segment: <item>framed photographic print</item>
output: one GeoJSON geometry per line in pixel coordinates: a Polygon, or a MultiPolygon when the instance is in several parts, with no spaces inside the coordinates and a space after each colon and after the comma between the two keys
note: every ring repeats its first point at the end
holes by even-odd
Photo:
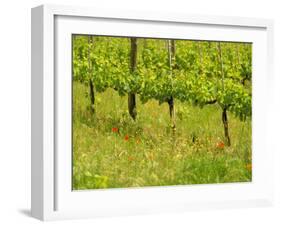
{"type": "Polygon", "coordinates": [[[65,6],[45,5],[32,9],[32,216],[44,220],[137,214],[198,209],[259,206],[270,205],[273,199],[272,170],[272,151],[268,148],[266,122],[269,90],[272,82],[272,40],[273,24],[271,20],[233,17],[204,16],[140,12],[125,12],[65,6]]]}

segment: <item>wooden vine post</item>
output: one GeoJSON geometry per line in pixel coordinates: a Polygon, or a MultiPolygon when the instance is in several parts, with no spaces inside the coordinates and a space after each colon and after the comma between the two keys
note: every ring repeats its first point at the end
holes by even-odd
{"type": "MultiPolygon", "coordinates": [[[[131,43],[130,61],[130,69],[131,73],[134,73],[136,71],[137,63],[137,38],[132,38],[130,39],[131,43]]],[[[129,93],[128,96],[128,110],[131,117],[135,120],[137,115],[136,104],[136,94],[134,93],[129,93]]]]}
{"type": "Polygon", "coordinates": [[[92,112],[94,113],[95,111],[95,105],[94,107],[95,102],[95,98],[94,85],[92,79],[93,72],[93,68],[91,58],[91,52],[93,49],[93,36],[88,36],[88,69],[89,85],[89,89],[91,105],[90,107],[92,112]]]}
{"type": "MultiPolygon", "coordinates": [[[[229,134],[229,129],[227,113],[228,106],[222,106],[222,120],[224,128],[224,133],[226,141],[226,143],[229,147],[231,144],[231,142],[229,134]]],[[[222,76],[222,87],[223,93],[225,89],[224,84],[224,77],[223,64],[222,55],[221,44],[222,43],[218,42],[218,50],[219,54],[220,68],[222,76]]]]}
{"type": "MultiPolygon", "coordinates": [[[[168,50],[169,62],[170,74],[172,78],[173,76],[173,70],[175,67],[175,50],[176,52],[175,45],[175,40],[168,40],[168,50]]],[[[169,110],[171,122],[171,125],[174,132],[175,132],[176,128],[175,115],[175,110],[174,99],[172,95],[168,100],[169,110]]]]}
{"type": "Polygon", "coordinates": [[[201,75],[203,71],[203,57],[201,43],[199,40],[197,43],[197,45],[199,56],[200,63],[199,70],[199,75],[201,75]]]}

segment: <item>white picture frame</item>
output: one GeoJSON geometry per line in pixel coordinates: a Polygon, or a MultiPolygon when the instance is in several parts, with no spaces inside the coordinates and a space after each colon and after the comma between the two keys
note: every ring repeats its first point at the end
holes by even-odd
{"type": "Polygon", "coordinates": [[[192,210],[197,209],[247,207],[271,205],[273,200],[272,152],[266,138],[269,132],[266,128],[267,112],[267,98],[273,82],[273,24],[272,20],[248,18],[175,14],[146,12],[127,12],[111,10],[105,10],[68,6],[44,5],[32,9],[32,135],[32,189],[31,212],[33,217],[43,220],[49,220],[123,215],[192,210]],[[245,41],[253,43],[253,177],[252,183],[243,183],[157,187],[121,189],[114,189],[82,191],[72,191],[70,186],[71,176],[71,118],[69,110],[71,106],[71,52],[69,46],[72,33],[148,37],[180,38],[202,40],[245,41]]]}

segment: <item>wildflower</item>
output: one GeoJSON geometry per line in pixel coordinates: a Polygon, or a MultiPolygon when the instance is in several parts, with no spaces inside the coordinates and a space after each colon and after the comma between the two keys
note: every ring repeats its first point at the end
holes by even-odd
{"type": "Polygon", "coordinates": [[[133,156],[129,156],[128,159],[129,161],[133,161],[135,158],[133,156]]]}
{"type": "Polygon", "coordinates": [[[154,156],[152,152],[151,154],[148,155],[148,159],[150,160],[154,160],[154,156]]]}
{"type": "Polygon", "coordinates": [[[224,142],[221,141],[217,143],[216,147],[220,149],[223,149],[225,146],[224,142]]]}
{"type": "Polygon", "coordinates": [[[127,141],[129,140],[129,135],[125,135],[124,140],[127,141]]]}
{"type": "Polygon", "coordinates": [[[252,164],[247,164],[246,167],[247,170],[250,171],[252,170],[252,164]]]}
{"type": "Polygon", "coordinates": [[[117,133],[118,132],[118,128],[114,127],[112,128],[112,132],[116,132],[117,133]]]}

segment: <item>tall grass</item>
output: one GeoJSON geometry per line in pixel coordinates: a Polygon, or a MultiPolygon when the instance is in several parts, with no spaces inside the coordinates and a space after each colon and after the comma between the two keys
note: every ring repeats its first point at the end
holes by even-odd
{"type": "Polygon", "coordinates": [[[244,182],[251,181],[251,121],[242,122],[229,114],[229,126],[232,143],[230,147],[223,146],[224,138],[221,117],[221,110],[216,104],[201,108],[181,103],[176,101],[176,133],[172,132],[167,104],[159,105],[157,101],[150,101],[144,105],[137,99],[137,120],[133,121],[129,116],[127,109],[127,96],[121,97],[113,90],[109,89],[105,92],[96,94],[96,111],[94,115],[90,108],[90,101],[88,95],[88,87],[78,82],[74,82],[73,87],[73,189],[119,188],[124,187],[155,186],[190,184],[236,182],[244,182]]]}

